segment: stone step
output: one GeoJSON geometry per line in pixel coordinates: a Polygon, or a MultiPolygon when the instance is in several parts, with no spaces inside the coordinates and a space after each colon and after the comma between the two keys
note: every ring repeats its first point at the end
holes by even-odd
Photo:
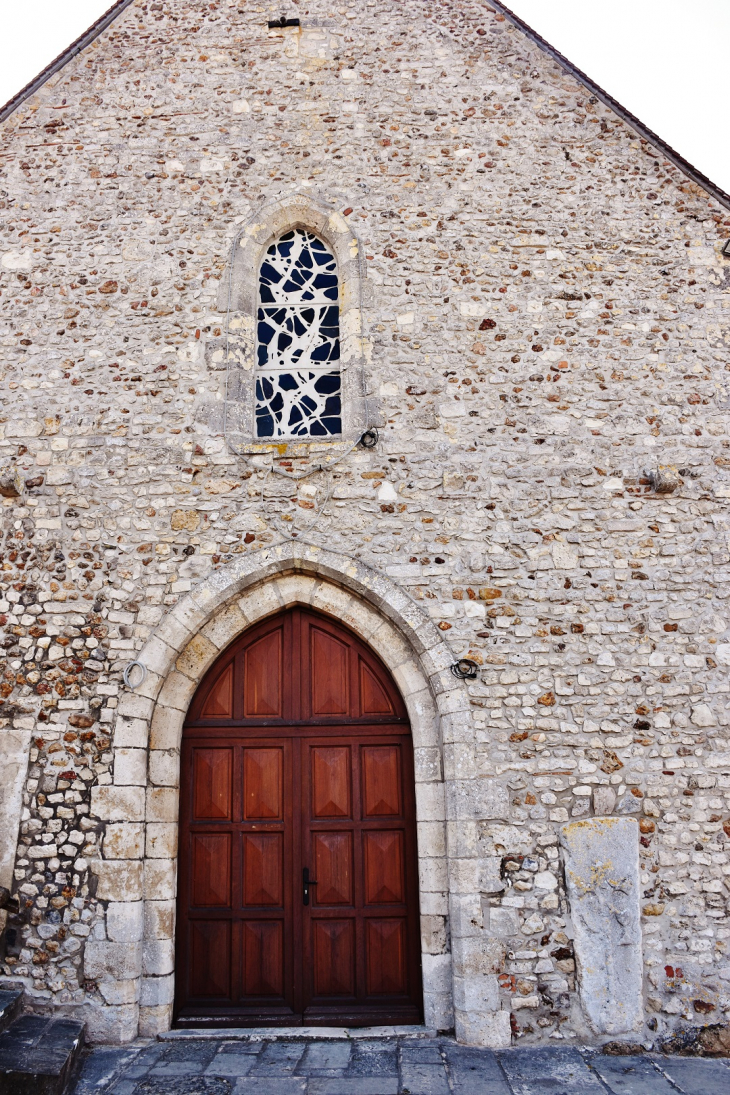
{"type": "Polygon", "coordinates": [[[23,994],[23,990],[11,989],[4,989],[0,991],[0,1033],[8,1028],[13,1021],[18,1017],[22,1008],[23,994]]]}
{"type": "Polygon", "coordinates": [[[17,1018],[0,1035],[0,1090],[3,1095],[62,1095],[73,1073],[83,1045],[85,1024],[77,1020],[26,1015],[17,1018]]]}

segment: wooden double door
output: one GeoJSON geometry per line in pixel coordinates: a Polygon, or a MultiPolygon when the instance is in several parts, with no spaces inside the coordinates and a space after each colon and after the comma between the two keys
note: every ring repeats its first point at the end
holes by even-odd
{"type": "Polygon", "coordinates": [[[420,1022],[422,1013],[413,763],[410,730],[401,697],[381,661],[346,628],[326,617],[298,607],[272,618],[246,633],[210,670],[193,699],[183,738],[178,896],[176,1025],[361,1025],[420,1022]]]}

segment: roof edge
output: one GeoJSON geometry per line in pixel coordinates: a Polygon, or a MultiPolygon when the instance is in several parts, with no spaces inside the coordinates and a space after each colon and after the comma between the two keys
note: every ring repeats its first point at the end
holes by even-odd
{"type": "Polygon", "coordinates": [[[579,81],[642,137],[659,151],[662,155],[725,208],[730,210],[730,195],[696,168],[653,131],[554,47],[500,0],[485,0],[485,6],[502,14],[539,48],[579,81]]]}
{"type": "Polygon", "coordinates": [[[0,124],[7,120],[20,106],[30,98],[54,75],[62,69],[98,37],[126,8],[132,4],[134,0],[117,0],[110,8],[23,88],[0,108],[0,124]]]}

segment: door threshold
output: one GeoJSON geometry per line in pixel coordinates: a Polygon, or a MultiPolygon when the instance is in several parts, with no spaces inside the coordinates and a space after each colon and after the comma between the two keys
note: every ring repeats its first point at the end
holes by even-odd
{"type": "Polygon", "coordinates": [[[238,1028],[232,1027],[201,1027],[172,1030],[158,1034],[157,1039],[161,1041],[194,1040],[255,1041],[304,1041],[408,1038],[418,1039],[437,1037],[437,1030],[420,1025],[386,1025],[367,1027],[338,1027],[310,1026],[238,1028]]]}

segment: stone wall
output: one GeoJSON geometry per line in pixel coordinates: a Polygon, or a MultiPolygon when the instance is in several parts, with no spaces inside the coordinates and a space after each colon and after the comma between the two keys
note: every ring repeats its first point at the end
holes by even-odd
{"type": "Polygon", "coordinates": [[[183,597],[227,585],[241,561],[299,538],[326,547],[388,581],[414,619],[429,618],[450,656],[474,659],[479,678],[457,685],[461,715],[440,726],[449,855],[433,856],[449,896],[450,921],[424,921],[424,952],[454,955],[456,1011],[485,1017],[463,1038],[503,1042],[507,1014],[517,1040],[582,1038],[592,1034],[574,983],[573,928],[564,889],[559,829],[573,820],[614,815],[638,819],[646,1024],[639,1035],[656,1044],[677,1027],[725,1022],[730,1006],[728,893],[730,814],[728,540],[728,261],[720,255],[730,215],[487,5],[436,1],[297,6],[303,27],[269,32],[265,20],[281,12],[244,1],[133,3],[114,25],[5,122],[0,160],[2,600],[1,750],[32,734],[14,879],[23,913],[6,934],[5,976],[24,983],[37,1006],[79,1009],[93,1017],[95,1037],[130,1038],[138,1028],[138,1008],[167,1008],[167,997],[139,995],[144,963],[160,994],[166,977],[173,916],[175,782],[147,746],[132,710],[146,695],[123,686],[123,667],[157,642],[183,597]],[[225,443],[226,315],[218,300],[233,240],[257,209],[298,194],[308,196],[345,218],[365,253],[362,351],[376,448],[336,452],[325,447],[238,456],[225,443]],[[144,886],[150,903],[147,924],[119,898],[144,886]]]}

